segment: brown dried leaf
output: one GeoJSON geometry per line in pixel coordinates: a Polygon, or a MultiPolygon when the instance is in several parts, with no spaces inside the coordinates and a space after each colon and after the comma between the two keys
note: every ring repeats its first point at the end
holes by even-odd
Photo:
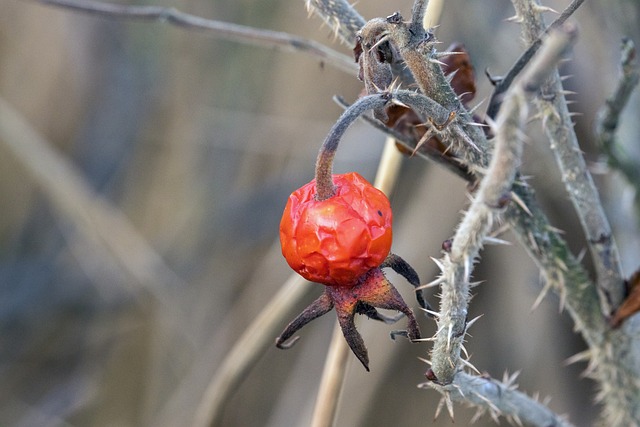
{"type": "Polygon", "coordinates": [[[451,82],[452,87],[461,100],[465,105],[474,98],[476,91],[476,81],[475,72],[468,53],[465,47],[462,43],[456,42],[447,48],[447,52],[460,52],[462,53],[446,56],[440,59],[446,65],[442,67],[445,75],[449,75],[457,70],[451,82]]]}

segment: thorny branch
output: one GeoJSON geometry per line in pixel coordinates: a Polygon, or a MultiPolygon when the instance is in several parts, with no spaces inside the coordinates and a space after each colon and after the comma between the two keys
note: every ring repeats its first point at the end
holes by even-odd
{"type": "Polygon", "coordinates": [[[495,88],[491,96],[487,109],[486,116],[492,119],[496,117],[501,104],[503,95],[509,88],[515,79],[529,62],[541,46],[543,38],[553,29],[560,27],[580,6],[585,0],[573,0],[553,23],[529,46],[525,52],[523,52],[505,76],[500,78],[495,81],[495,88]]]}
{"type": "Polygon", "coordinates": [[[157,22],[166,23],[189,30],[205,31],[214,36],[229,40],[252,45],[257,45],[284,51],[305,53],[326,62],[330,65],[351,74],[357,71],[357,67],[349,57],[312,40],[282,32],[258,29],[237,24],[207,19],[180,11],[174,8],[158,6],[134,6],[115,4],[91,0],[33,0],[39,3],[106,18],[123,19],[145,22],[157,22]]]}
{"type": "Polygon", "coordinates": [[[522,392],[518,391],[515,382],[518,373],[506,377],[500,382],[488,377],[473,375],[461,371],[456,376],[452,384],[443,387],[430,382],[420,384],[419,388],[435,388],[439,391],[446,393],[440,403],[446,405],[451,417],[453,401],[476,407],[477,411],[471,423],[481,416],[487,413],[499,424],[498,417],[503,416],[512,424],[519,425],[566,427],[573,426],[565,418],[554,413],[543,403],[531,398],[522,392]]]}
{"type": "MultiPolygon", "coordinates": [[[[621,304],[624,294],[619,257],[611,229],[601,204],[597,189],[588,170],[580,149],[567,105],[559,74],[555,72],[543,89],[544,95],[535,99],[542,118],[543,127],[549,139],[567,191],[578,215],[587,238],[587,243],[591,253],[596,271],[598,288],[601,292],[601,303],[605,314],[609,315],[621,304]]],[[[528,42],[536,39],[538,34],[544,31],[544,25],[536,3],[523,0],[514,0],[517,15],[524,20],[523,33],[528,42]]]]}
{"type": "Polygon", "coordinates": [[[526,98],[539,89],[544,79],[554,68],[564,50],[574,36],[572,32],[566,31],[553,34],[514,87],[508,92],[495,124],[496,132],[496,143],[489,166],[472,203],[455,233],[450,250],[440,263],[442,274],[438,282],[442,283],[442,291],[440,313],[432,356],[431,379],[438,384],[447,385],[453,382],[455,376],[464,366],[460,356],[467,325],[467,312],[470,294],[473,264],[499,215],[511,200],[511,189],[519,167],[523,142],[522,128],[527,119],[526,98]]]}
{"type": "MultiPolygon", "coordinates": [[[[540,268],[548,286],[557,291],[576,324],[576,329],[581,332],[591,349],[592,365],[596,378],[602,385],[601,397],[610,394],[609,400],[619,402],[620,419],[624,420],[626,415],[634,410],[624,409],[624,401],[629,406],[628,397],[637,396],[638,381],[632,379],[638,376],[632,371],[638,362],[629,358],[629,338],[619,335],[611,336],[599,309],[598,296],[584,269],[570,251],[558,231],[553,228],[537,203],[532,189],[522,182],[516,181],[512,193],[519,200],[520,204],[510,203],[503,216],[513,228],[519,240],[540,268]],[[612,340],[621,345],[617,350],[610,344],[612,340]],[[630,386],[624,388],[622,381],[630,386]],[[606,350],[600,350],[607,343],[606,350]],[[628,353],[626,358],[621,352],[628,353]],[[604,352],[609,356],[603,357],[604,352]]],[[[433,92],[433,98],[446,107],[455,105],[456,96],[438,67],[430,66],[435,63],[435,49],[427,50],[422,42],[422,57],[415,55],[415,67],[403,56],[416,79],[420,84],[420,65],[425,72],[421,73],[431,85],[419,85],[433,92]]],[[[490,147],[481,131],[470,138],[475,145],[453,145],[453,149],[470,171],[481,174],[488,162],[486,154],[490,147]]],[[[531,13],[538,17],[543,8],[537,5],[529,5],[531,13]]],[[[564,20],[580,4],[575,1],[563,15],[564,20]]],[[[535,40],[542,31],[530,31],[530,40],[535,40]]],[[[341,0],[331,0],[331,4],[341,3],[341,0]]],[[[396,19],[395,24],[402,24],[401,20],[396,19]]],[[[535,24],[541,25],[539,18],[535,24]]],[[[612,421],[616,417],[607,416],[612,421]]],[[[557,137],[552,134],[552,141],[557,137]]]]}

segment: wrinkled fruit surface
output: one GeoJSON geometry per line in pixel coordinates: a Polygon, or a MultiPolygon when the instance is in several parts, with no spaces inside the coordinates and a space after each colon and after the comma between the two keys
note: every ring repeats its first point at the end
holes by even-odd
{"type": "Polygon", "coordinates": [[[332,286],[354,286],[362,275],[371,269],[379,266],[390,251],[392,240],[392,213],[389,201],[386,196],[356,172],[332,176],[336,187],[334,197],[321,201],[316,200],[316,186],[314,180],[292,193],[287,202],[280,225],[280,236],[282,252],[290,267],[308,280],[332,286]]]}

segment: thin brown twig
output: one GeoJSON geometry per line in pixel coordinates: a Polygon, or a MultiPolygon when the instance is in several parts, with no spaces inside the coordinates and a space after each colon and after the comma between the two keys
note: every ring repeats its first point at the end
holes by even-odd
{"type": "Polygon", "coordinates": [[[319,59],[326,63],[352,75],[357,71],[357,66],[350,57],[340,53],[317,42],[283,32],[260,29],[237,24],[207,19],[180,11],[174,8],[158,6],[134,6],[114,4],[91,0],[34,0],[38,3],[105,18],[110,18],[146,22],[156,22],[165,23],[188,30],[205,31],[214,36],[224,39],[256,46],[261,46],[291,52],[299,52],[307,54],[319,59]]]}

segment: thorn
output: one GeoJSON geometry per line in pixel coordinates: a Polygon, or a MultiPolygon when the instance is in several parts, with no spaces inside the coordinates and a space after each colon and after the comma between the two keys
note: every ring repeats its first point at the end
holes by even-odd
{"type": "Polygon", "coordinates": [[[541,303],[548,293],[548,292],[551,288],[551,282],[547,282],[534,302],[532,306],[530,311],[533,311],[538,308],[541,303]]]}
{"type": "Polygon", "coordinates": [[[381,38],[368,50],[371,51],[383,43],[389,40],[389,36],[387,32],[380,34],[381,38]]]}
{"type": "Polygon", "coordinates": [[[483,314],[480,314],[471,320],[467,322],[465,327],[465,331],[469,329],[472,326],[482,317],[483,317],[483,314]]]}
{"type": "Polygon", "coordinates": [[[478,102],[475,106],[468,110],[469,115],[473,115],[486,100],[486,98],[484,98],[478,102]]]}
{"type": "Polygon", "coordinates": [[[396,77],[391,83],[388,89],[389,92],[394,93],[398,91],[399,90],[402,83],[400,80],[400,77],[396,77]]]}
{"type": "Polygon", "coordinates": [[[432,364],[432,362],[430,360],[422,358],[423,357],[418,357],[419,360],[429,365],[430,367],[432,364]]]}
{"type": "Polygon", "coordinates": [[[414,149],[411,154],[412,158],[420,148],[432,137],[436,134],[433,127],[430,127],[421,138],[416,145],[414,149]]]}
{"type": "Polygon", "coordinates": [[[434,336],[435,337],[423,338],[413,340],[413,342],[432,342],[436,340],[438,338],[434,336]]]}
{"type": "Polygon", "coordinates": [[[515,23],[521,23],[523,22],[523,18],[516,14],[516,15],[513,16],[506,19],[505,20],[505,21],[515,23]]]}
{"type": "Polygon", "coordinates": [[[520,376],[521,370],[516,370],[513,374],[509,375],[507,371],[504,372],[503,378],[503,382],[506,387],[510,389],[514,390],[518,388],[517,384],[515,383],[516,379],[520,376]]]}
{"type": "Polygon", "coordinates": [[[511,191],[510,194],[512,198],[521,209],[526,212],[529,216],[533,217],[532,213],[521,198],[513,191],[511,191]]]}
{"type": "Polygon", "coordinates": [[[447,342],[446,351],[449,352],[450,350],[451,341],[452,333],[452,329],[453,325],[451,324],[448,325],[447,342]]]}
{"type": "Polygon", "coordinates": [[[469,282],[469,286],[470,288],[474,288],[486,282],[484,281],[486,280],[479,280],[481,281],[469,282]]]}
{"type": "Polygon", "coordinates": [[[440,260],[433,257],[430,257],[432,261],[436,264],[441,271],[444,272],[445,268],[443,263],[440,260]]]}
{"type": "Polygon", "coordinates": [[[578,92],[567,90],[562,90],[558,92],[560,93],[558,94],[566,96],[571,95],[576,95],[577,93],[578,92]]]}
{"type": "MultiPolygon", "coordinates": [[[[463,345],[460,346],[462,352],[464,353],[466,359],[469,359],[470,357],[468,352],[465,346],[463,345]]],[[[463,359],[462,357],[461,360],[463,359]]]]}
{"type": "Polygon", "coordinates": [[[484,244],[504,245],[508,246],[512,245],[512,243],[508,241],[501,239],[493,237],[488,236],[484,238],[483,243],[484,244]]]}
{"type": "Polygon", "coordinates": [[[392,96],[391,103],[402,107],[409,108],[410,108],[409,106],[403,103],[397,99],[393,97],[392,96]]]}
{"type": "Polygon", "coordinates": [[[451,420],[454,421],[454,415],[453,404],[449,393],[448,392],[445,396],[445,401],[448,413],[451,420]]]}
{"type": "Polygon", "coordinates": [[[438,312],[434,311],[424,308],[420,307],[420,311],[421,310],[425,312],[429,315],[435,318],[438,318],[442,315],[438,312]]]}
{"type": "Polygon", "coordinates": [[[441,411],[444,406],[445,402],[444,403],[445,398],[446,397],[442,396],[437,406],[434,417],[434,422],[439,416],[441,411]]]}
{"type": "Polygon", "coordinates": [[[557,14],[558,14],[558,12],[552,8],[547,6],[537,4],[533,4],[533,10],[540,13],[551,12],[557,14]]]}
{"type": "Polygon", "coordinates": [[[459,360],[466,366],[479,375],[482,373],[472,364],[467,360],[462,358],[459,360]]]}
{"type": "Polygon", "coordinates": [[[447,64],[443,62],[433,58],[429,58],[428,60],[430,63],[437,64],[441,66],[446,66],[447,64]]]}
{"type": "Polygon", "coordinates": [[[566,367],[567,366],[580,362],[588,362],[590,361],[592,356],[590,350],[585,350],[567,358],[563,363],[566,367]]]}
{"type": "Polygon", "coordinates": [[[511,414],[511,417],[514,423],[518,425],[519,427],[523,427],[522,421],[518,415],[514,413],[515,414],[511,414]]]}
{"type": "Polygon", "coordinates": [[[571,74],[566,74],[568,75],[560,76],[560,81],[564,81],[569,79],[575,76],[571,74]]]}
{"type": "Polygon", "coordinates": [[[453,79],[457,74],[459,70],[460,69],[456,69],[456,70],[452,72],[446,76],[446,80],[450,85],[453,79]]]}
{"type": "Polygon", "coordinates": [[[551,226],[552,225],[548,225],[546,226],[547,230],[548,230],[555,233],[562,234],[562,235],[565,234],[565,231],[559,228],[551,226]]]}
{"type": "Polygon", "coordinates": [[[444,276],[440,276],[440,277],[431,282],[427,283],[428,284],[421,285],[415,288],[415,291],[417,291],[429,288],[435,287],[439,285],[444,282],[445,282],[445,280],[444,276]]]}
{"type": "Polygon", "coordinates": [[[490,128],[493,133],[496,133],[498,129],[497,124],[494,120],[489,117],[485,117],[484,119],[487,124],[488,124],[490,128]]]}
{"type": "Polygon", "coordinates": [[[473,122],[469,122],[464,125],[471,126],[481,127],[485,127],[489,128],[490,126],[488,124],[484,123],[473,122]]]}
{"type": "Polygon", "coordinates": [[[478,407],[476,410],[475,414],[473,416],[470,421],[470,424],[475,424],[486,412],[486,410],[482,407],[478,407]]]}
{"type": "Polygon", "coordinates": [[[489,399],[485,396],[477,392],[473,393],[486,404],[493,419],[494,415],[500,415],[500,411],[496,405],[489,399]]]}
{"type": "Polygon", "coordinates": [[[466,52],[454,51],[448,51],[446,52],[435,52],[433,56],[438,57],[443,57],[447,56],[464,54],[466,52]]]}
{"type": "Polygon", "coordinates": [[[578,254],[576,258],[578,264],[582,263],[583,260],[587,252],[587,250],[586,248],[582,248],[582,249],[578,254]]]}

